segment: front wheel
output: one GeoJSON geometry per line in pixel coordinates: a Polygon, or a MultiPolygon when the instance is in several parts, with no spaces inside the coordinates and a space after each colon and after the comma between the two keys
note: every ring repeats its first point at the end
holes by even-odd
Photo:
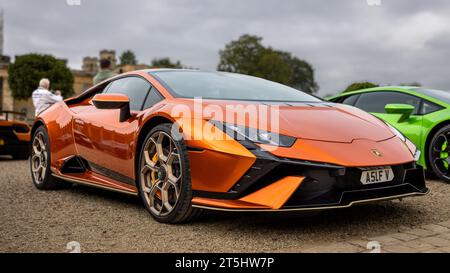
{"type": "Polygon", "coordinates": [[[171,132],[171,124],[161,124],[152,129],[148,134],[141,148],[138,173],[138,185],[139,193],[147,210],[149,211],[153,218],[162,223],[178,223],[191,220],[202,212],[200,209],[193,208],[191,204],[192,192],[191,178],[186,146],[180,134],[171,132]]]}
{"type": "Polygon", "coordinates": [[[450,130],[450,124],[440,129],[433,137],[429,149],[428,155],[430,165],[434,173],[440,178],[449,183],[450,183],[450,130]]]}

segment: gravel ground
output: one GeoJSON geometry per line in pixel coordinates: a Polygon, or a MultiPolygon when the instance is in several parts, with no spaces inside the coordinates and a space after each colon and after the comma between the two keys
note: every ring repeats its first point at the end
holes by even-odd
{"type": "Polygon", "coordinates": [[[38,191],[32,184],[27,161],[15,161],[5,158],[0,158],[0,252],[67,252],[66,246],[69,241],[79,241],[82,252],[298,252],[315,246],[377,236],[400,231],[418,226],[450,220],[450,186],[440,181],[429,181],[428,185],[432,192],[429,196],[359,206],[348,209],[312,215],[251,213],[253,214],[209,212],[199,221],[182,225],[169,225],[159,224],[150,217],[137,198],[81,186],[75,186],[69,189],[56,191],[38,191]]]}

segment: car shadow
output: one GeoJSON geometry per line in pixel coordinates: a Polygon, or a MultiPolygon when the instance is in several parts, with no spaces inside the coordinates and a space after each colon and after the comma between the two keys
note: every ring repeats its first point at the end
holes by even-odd
{"type": "MultiPolygon", "coordinates": [[[[337,227],[345,231],[348,228],[354,225],[365,226],[382,226],[391,222],[393,218],[402,222],[398,217],[404,218],[405,223],[409,221],[413,224],[422,224],[420,216],[421,211],[413,206],[407,205],[402,202],[383,201],[383,202],[360,205],[348,208],[314,212],[228,212],[207,210],[199,219],[194,221],[180,224],[187,227],[192,226],[205,225],[214,228],[219,226],[224,227],[228,226],[231,231],[237,227],[252,230],[266,230],[293,231],[298,232],[302,230],[306,230],[311,231],[312,227],[323,229],[332,229],[336,231],[337,227]]],[[[93,196],[100,198],[104,201],[123,204],[141,210],[145,210],[139,197],[122,194],[82,185],[75,185],[67,190],[74,194],[93,196]]],[[[149,220],[153,221],[149,215],[149,220]]]]}
{"type": "Polygon", "coordinates": [[[10,156],[5,155],[1,155],[0,158],[0,162],[15,162],[24,161],[28,161],[28,159],[21,159],[23,160],[14,159],[10,156]]]}
{"type": "Polygon", "coordinates": [[[107,190],[105,190],[93,187],[82,185],[77,184],[73,184],[72,186],[66,189],[63,189],[63,191],[71,191],[71,194],[77,194],[85,196],[94,196],[98,198],[104,199],[103,201],[115,202],[119,202],[123,204],[133,205],[137,205],[141,206],[141,202],[140,197],[107,190]]]}
{"type": "Polygon", "coordinates": [[[256,227],[283,230],[298,230],[304,228],[318,227],[334,229],[337,227],[346,227],[354,225],[371,225],[373,222],[379,225],[386,221],[390,221],[389,216],[396,216],[401,215],[402,218],[409,219],[414,219],[421,212],[413,207],[405,206],[401,203],[393,203],[389,201],[379,203],[360,205],[348,208],[329,210],[317,212],[276,212],[244,213],[222,212],[208,211],[199,221],[205,224],[213,222],[221,222],[236,221],[240,222],[243,227],[256,227]]]}

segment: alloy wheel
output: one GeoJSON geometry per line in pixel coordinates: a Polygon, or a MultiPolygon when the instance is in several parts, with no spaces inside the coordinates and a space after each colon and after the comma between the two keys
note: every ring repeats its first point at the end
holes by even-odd
{"type": "Polygon", "coordinates": [[[182,171],[181,160],[179,152],[172,137],[168,134],[161,131],[157,131],[148,139],[144,146],[144,150],[142,154],[140,174],[140,184],[145,200],[149,206],[151,212],[157,216],[165,216],[171,213],[174,209],[179,199],[181,191],[182,175],[182,171]]]}
{"type": "Polygon", "coordinates": [[[31,158],[31,164],[32,174],[35,181],[39,184],[44,181],[47,168],[47,148],[45,142],[43,133],[41,131],[35,135],[32,145],[31,158]]]}
{"type": "Polygon", "coordinates": [[[450,135],[450,131],[445,131],[440,133],[432,144],[432,156],[431,161],[434,165],[436,169],[440,174],[446,178],[450,179],[450,156],[449,158],[450,152],[450,141],[449,143],[450,135]]]}

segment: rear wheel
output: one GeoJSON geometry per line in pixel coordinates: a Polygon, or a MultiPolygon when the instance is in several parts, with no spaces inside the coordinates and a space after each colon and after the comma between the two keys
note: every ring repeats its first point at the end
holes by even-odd
{"type": "Polygon", "coordinates": [[[51,160],[51,156],[50,149],[47,132],[44,126],[40,126],[35,132],[32,139],[31,145],[31,149],[30,166],[33,183],[38,189],[43,190],[50,190],[62,188],[70,185],[69,183],[59,180],[51,175],[50,164],[51,160]]]}
{"type": "Polygon", "coordinates": [[[186,146],[180,134],[171,132],[171,124],[161,124],[152,129],[147,136],[141,149],[140,154],[138,184],[139,192],[145,206],[155,220],[164,223],[178,223],[191,220],[199,215],[202,210],[193,208],[191,204],[192,194],[191,178],[186,146]]]}
{"type": "Polygon", "coordinates": [[[440,129],[433,137],[429,149],[429,157],[430,165],[434,173],[440,178],[446,181],[446,182],[450,182],[450,156],[449,158],[450,152],[450,124],[440,129]]]}

